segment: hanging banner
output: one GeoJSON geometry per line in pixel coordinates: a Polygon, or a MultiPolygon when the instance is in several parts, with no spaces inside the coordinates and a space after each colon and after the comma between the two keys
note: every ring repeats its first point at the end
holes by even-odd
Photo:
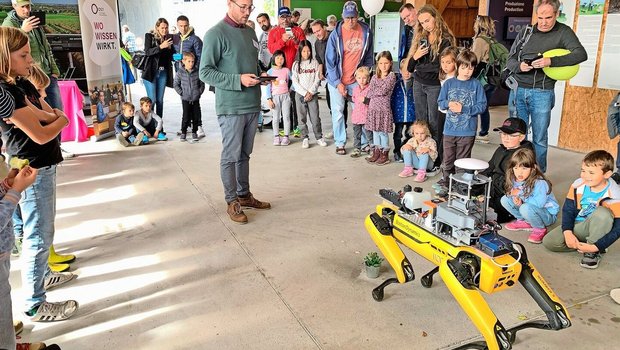
{"type": "Polygon", "coordinates": [[[620,90],[620,81],[618,78],[620,75],[620,67],[617,62],[620,62],[620,0],[610,0],[607,18],[605,34],[601,56],[598,80],[597,87],[602,88],[620,90]]]}
{"type": "Polygon", "coordinates": [[[605,4],[605,0],[580,0],[579,5],[579,14],[577,21],[576,33],[580,41],[584,47],[588,55],[588,59],[580,64],[580,68],[578,74],[570,80],[571,85],[586,87],[592,87],[594,82],[594,74],[596,62],[598,54],[598,47],[602,25],[603,13],[605,4]]]}
{"type": "Polygon", "coordinates": [[[401,20],[398,12],[383,12],[375,15],[374,36],[374,52],[376,53],[384,51],[388,51],[392,54],[393,60],[398,60],[400,38],[401,20]]]}
{"type": "Polygon", "coordinates": [[[116,0],[79,0],[80,23],[82,35],[85,65],[93,119],[93,125],[95,134],[98,139],[114,131],[114,121],[120,110],[120,105],[124,100],[120,51],[120,40],[118,12],[116,0]]]}

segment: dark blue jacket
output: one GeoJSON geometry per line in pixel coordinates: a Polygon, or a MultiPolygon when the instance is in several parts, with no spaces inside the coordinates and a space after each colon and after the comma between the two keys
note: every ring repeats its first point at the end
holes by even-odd
{"type": "Polygon", "coordinates": [[[199,72],[197,68],[193,68],[189,73],[184,67],[180,67],[176,74],[174,82],[174,88],[176,92],[180,95],[183,101],[198,101],[205,89],[205,84],[200,80],[199,76],[199,72]]]}
{"type": "Polygon", "coordinates": [[[412,87],[407,88],[406,83],[402,79],[401,74],[396,74],[397,78],[396,84],[395,84],[391,99],[391,104],[393,115],[394,123],[411,123],[415,121],[415,111],[413,93],[412,87]]]}
{"type": "Polygon", "coordinates": [[[398,62],[402,61],[403,59],[407,57],[411,44],[414,34],[414,30],[411,26],[404,25],[402,30],[399,49],[399,53],[398,62]]]}
{"type": "MultiPolygon", "coordinates": [[[[329,36],[325,56],[325,63],[327,74],[326,76],[329,84],[335,87],[341,83],[342,71],[342,59],[344,52],[342,38],[342,28],[343,22],[339,21],[334,29],[329,36]]],[[[362,27],[363,35],[363,50],[360,61],[356,67],[365,66],[370,68],[374,66],[373,47],[373,36],[367,24],[360,22],[357,23],[362,27]]]]}
{"type": "Polygon", "coordinates": [[[116,134],[120,134],[124,131],[129,131],[132,135],[136,135],[137,133],[134,126],[133,117],[127,118],[121,113],[117,117],[115,121],[115,126],[114,124],[115,132],[116,134]]]}

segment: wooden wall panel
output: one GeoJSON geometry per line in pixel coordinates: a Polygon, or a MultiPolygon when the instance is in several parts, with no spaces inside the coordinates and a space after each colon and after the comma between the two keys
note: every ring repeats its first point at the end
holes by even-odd
{"type": "Polygon", "coordinates": [[[609,151],[612,155],[616,155],[616,146],[618,139],[610,140],[607,133],[606,121],[607,107],[611,100],[616,95],[617,91],[604,89],[579,87],[567,85],[564,101],[563,117],[560,126],[560,136],[558,144],[559,147],[577,151],[586,152],[596,149],[604,149],[609,151]]]}
{"type": "MultiPolygon", "coordinates": [[[[618,91],[613,90],[572,86],[567,84],[564,100],[563,111],[560,127],[560,136],[558,142],[559,147],[577,151],[586,152],[596,149],[605,149],[616,156],[616,145],[619,139],[610,140],[607,134],[606,120],[607,116],[607,107],[618,91]]],[[[599,51],[597,58],[594,80],[596,86],[599,74],[605,74],[599,71],[600,58],[607,20],[607,8],[605,8],[602,25],[602,30],[599,42],[599,51]]]]}
{"type": "Polygon", "coordinates": [[[441,15],[457,38],[469,38],[473,37],[473,25],[477,15],[478,15],[478,8],[479,0],[431,0],[427,2],[439,9],[445,8],[441,15]]]}

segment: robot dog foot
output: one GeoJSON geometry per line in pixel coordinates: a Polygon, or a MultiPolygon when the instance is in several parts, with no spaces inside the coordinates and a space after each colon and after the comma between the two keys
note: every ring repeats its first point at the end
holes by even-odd
{"type": "Polygon", "coordinates": [[[390,278],[386,280],[380,285],[374,289],[373,288],[372,295],[373,299],[379,302],[383,300],[384,296],[384,288],[390,284],[399,282],[397,278],[390,278]]]}

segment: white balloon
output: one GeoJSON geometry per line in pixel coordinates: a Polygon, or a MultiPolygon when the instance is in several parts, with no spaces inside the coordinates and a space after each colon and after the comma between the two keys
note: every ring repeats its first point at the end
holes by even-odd
{"type": "Polygon", "coordinates": [[[364,10],[368,15],[373,16],[379,13],[382,9],[384,5],[385,0],[362,0],[361,3],[364,10]]]}

